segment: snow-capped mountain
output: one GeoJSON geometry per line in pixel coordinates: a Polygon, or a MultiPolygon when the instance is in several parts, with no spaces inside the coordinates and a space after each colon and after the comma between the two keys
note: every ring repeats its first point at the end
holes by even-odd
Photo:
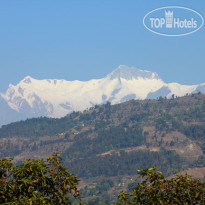
{"type": "Polygon", "coordinates": [[[74,81],[58,80],[54,79],[38,80],[28,76],[23,79],[20,83],[15,86],[10,83],[8,90],[4,93],[0,93],[0,112],[1,114],[0,125],[21,119],[26,119],[26,118],[43,116],[54,117],[61,117],[73,111],[82,111],[97,104],[101,104],[109,101],[114,104],[126,101],[132,99],[145,99],[147,98],[152,99],[161,96],[169,98],[174,94],[177,96],[182,96],[186,94],[200,91],[205,93],[205,84],[189,86],[176,83],[171,83],[167,84],[160,79],[157,73],[138,69],[134,67],[129,67],[121,65],[116,69],[104,78],[100,79],[93,79],[85,82],[76,80],[74,81]]]}

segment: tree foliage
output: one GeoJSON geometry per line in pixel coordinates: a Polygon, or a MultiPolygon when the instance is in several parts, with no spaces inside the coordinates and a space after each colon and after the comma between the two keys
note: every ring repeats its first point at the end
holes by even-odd
{"type": "MultiPolygon", "coordinates": [[[[5,158],[0,160],[0,204],[7,204],[11,205],[16,204],[56,204],[71,204],[71,200],[80,197],[77,189],[78,181],[77,177],[70,173],[68,171],[66,167],[62,165],[61,160],[58,153],[54,153],[45,160],[41,159],[30,159],[26,160],[21,164],[16,166],[12,163],[12,159],[7,159],[5,158]]],[[[80,198],[78,203],[81,204],[80,198]]]]}
{"type": "MultiPolygon", "coordinates": [[[[11,158],[9,159],[4,158],[0,160],[0,204],[9,205],[27,204],[34,205],[40,205],[44,204],[51,205],[60,205],[71,204],[75,200],[74,204],[83,204],[79,197],[79,192],[77,188],[78,182],[79,181],[76,176],[68,172],[67,168],[63,165],[58,153],[54,153],[45,160],[41,159],[31,159],[25,160],[22,164],[18,165],[13,164],[11,158]]],[[[114,205],[134,205],[138,204],[153,205],[160,205],[168,204],[172,205],[183,204],[205,204],[205,183],[194,179],[187,175],[177,175],[170,179],[165,178],[161,172],[157,171],[156,167],[138,170],[138,174],[142,177],[142,182],[137,184],[132,190],[132,193],[121,192],[118,196],[118,200],[114,205]]],[[[103,188],[107,189],[107,185],[109,181],[102,181],[103,188]]],[[[100,201],[95,202],[93,202],[100,205],[100,201]]]]}
{"type": "Polygon", "coordinates": [[[175,205],[184,204],[182,205],[195,204],[205,204],[205,183],[199,180],[195,180],[191,178],[191,177],[187,175],[183,176],[184,175],[178,175],[170,179],[165,178],[161,172],[157,171],[156,167],[151,168],[147,168],[142,170],[138,170],[138,174],[142,177],[143,181],[133,188],[132,189],[132,193],[121,192],[118,196],[119,201],[114,205],[135,205],[139,204],[154,205],[164,205],[166,204],[175,205]]]}

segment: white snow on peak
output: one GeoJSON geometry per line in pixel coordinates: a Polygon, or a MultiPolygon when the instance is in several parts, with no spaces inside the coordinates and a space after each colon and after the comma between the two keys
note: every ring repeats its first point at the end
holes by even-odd
{"type": "Polygon", "coordinates": [[[20,82],[28,84],[32,82],[31,81],[34,79],[32,77],[28,76],[27,76],[20,82]]]}
{"type": "Polygon", "coordinates": [[[146,79],[159,79],[159,78],[158,74],[150,71],[146,71],[138,69],[134,67],[129,67],[124,65],[120,65],[119,67],[114,70],[114,71],[107,75],[107,78],[110,78],[111,80],[117,78],[123,78],[127,80],[137,79],[141,78],[146,79]]]}
{"type": "Polygon", "coordinates": [[[183,96],[187,93],[191,93],[195,91],[197,89],[198,85],[182,85],[178,83],[170,83],[169,82],[168,87],[171,91],[170,94],[169,93],[167,97],[170,98],[174,93],[174,95],[179,97],[183,96]]]}
{"type": "Polygon", "coordinates": [[[37,80],[27,75],[17,86],[10,85],[6,93],[2,93],[1,95],[7,102],[10,107],[18,112],[30,108],[34,112],[39,112],[38,115],[41,116],[41,110],[46,111],[48,117],[61,117],[72,111],[82,111],[96,104],[101,104],[109,101],[113,104],[119,103],[131,99],[144,99],[148,97],[149,93],[155,93],[162,88],[166,87],[169,92],[167,96],[169,98],[173,94],[180,96],[193,92],[197,87],[197,85],[191,86],[185,86],[175,83],[166,84],[159,78],[158,74],[154,72],[141,70],[134,67],[130,67],[123,65],[121,65],[104,78],[100,79],[94,79],[87,81],[71,81],[52,79],[37,80]]]}

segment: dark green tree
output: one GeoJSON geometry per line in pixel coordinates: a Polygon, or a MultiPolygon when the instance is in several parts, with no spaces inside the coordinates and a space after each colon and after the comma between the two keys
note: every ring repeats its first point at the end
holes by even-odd
{"type": "Polygon", "coordinates": [[[67,168],[61,164],[61,159],[58,153],[54,153],[45,160],[41,159],[30,159],[26,160],[21,164],[16,166],[16,165],[12,163],[12,159],[7,159],[5,158],[0,160],[0,204],[6,204],[10,205],[17,204],[29,204],[34,205],[49,204],[59,204],[57,205],[71,204],[71,200],[78,200],[78,204],[81,204],[81,200],[77,198],[79,198],[79,193],[77,187],[79,181],[76,176],[68,172],[67,168]]]}
{"type": "Polygon", "coordinates": [[[157,171],[156,167],[151,168],[147,168],[142,170],[138,170],[139,175],[143,178],[143,181],[133,188],[132,189],[132,193],[128,193],[122,192],[118,195],[118,202],[115,203],[115,205],[146,205],[186,205],[201,204],[205,204],[205,183],[199,180],[195,180],[191,178],[191,177],[187,175],[183,176],[184,175],[178,175],[170,179],[166,179],[161,172],[157,171]]]}

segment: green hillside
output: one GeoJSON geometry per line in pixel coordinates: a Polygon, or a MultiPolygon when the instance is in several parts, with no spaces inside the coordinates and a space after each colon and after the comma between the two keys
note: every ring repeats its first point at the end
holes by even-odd
{"type": "Polygon", "coordinates": [[[193,177],[204,178],[205,170],[205,96],[199,93],[192,95],[168,100],[160,97],[158,100],[132,100],[121,104],[113,105],[107,104],[93,107],[83,113],[75,112],[61,119],[39,118],[18,122],[3,126],[0,130],[0,157],[14,157],[14,161],[17,162],[27,158],[43,158],[55,151],[60,150],[62,151],[61,155],[65,164],[71,172],[81,178],[81,190],[83,195],[88,199],[92,196],[107,198],[111,198],[120,190],[125,188],[136,182],[133,178],[137,171],[148,166],[156,165],[167,177],[184,170],[196,170],[193,177]]]}

